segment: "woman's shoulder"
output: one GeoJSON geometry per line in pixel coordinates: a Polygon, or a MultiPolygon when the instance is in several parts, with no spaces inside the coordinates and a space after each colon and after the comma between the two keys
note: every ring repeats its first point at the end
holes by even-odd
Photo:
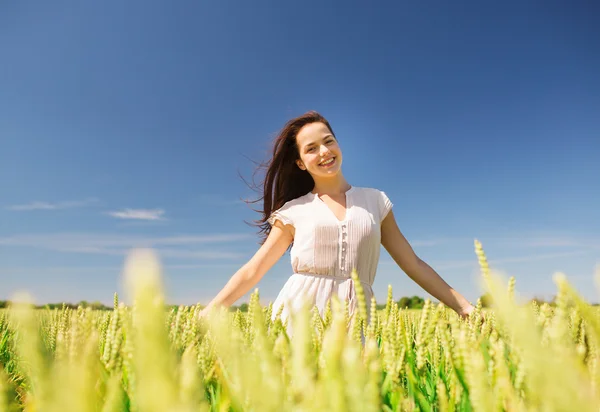
{"type": "Polygon", "coordinates": [[[377,188],[367,187],[362,187],[355,190],[360,193],[360,196],[367,207],[374,210],[378,210],[381,221],[386,217],[388,213],[393,207],[393,203],[388,196],[383,190],[377,188]]]}
{"type": "Polygon", "coordinates": [[[311,192],[309,192],[306,194],[298,197],[287,201],[281,206],[279,210],[284,210],[297,209],[307,205],[310,204],[312,199],[311,192]]]}
{"type": "Polygon", "coordinates": [[[378,197],[386,193],[382,190],[377,188],[371,187],[354,187],[354,191],[355,191],[365,196],[371,196],[378,197]]]}
{"type": "Polygon", "coordinates": [[[311,192],[285,202],[282,206],[272,212],[267,220],[270,224],[274,224],[274,221],[278,219],[282,220],[286,224],[291,224],[293,225],[297,218],[306,213],[305,208],[312,203],[311,200],[311,192]]]}

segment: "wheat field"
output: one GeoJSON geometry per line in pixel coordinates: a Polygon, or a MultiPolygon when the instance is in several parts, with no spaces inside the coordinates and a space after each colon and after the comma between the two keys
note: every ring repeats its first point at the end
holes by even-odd
{"type": "Polygon", "coordinates": [[[386,308],[377,312],[374,301],[365,303],[359,281],[355,283],[361,299],[356,316],[349,317],[347,305],[334,299],[322,318],[315,308],[304,308],[294,319],[294,334],[290,340],[280,319],[271,322],[271,306],[260,306],[258,290],[251,295],[248,312],[216,310],[207,318],[198,319],[199,306],[181,306],[173,310],[165,310],[159,263],[150,251],[136,251],[126,261],[125,276],[133,305],[124,305],[115,294],[114,311],[96,311],[89,309],[33,310],[26,295],[16,296],[12,306],[0,314],[0,411],[259,411],[598,411],[600,317],[596,309],[582,299],[560,273],[555,276],[557,294],[556,305],[516,304],[514,280],[494,275],[479,242],[474,242],[483,280],[495,306],[484,312],[479,302],[476,312],[466,321],[444,306],[427,302],[421,311],[399,309],[389,288],[386,308]],[[366,321],[368,304],[373,315],[366,321]]]}

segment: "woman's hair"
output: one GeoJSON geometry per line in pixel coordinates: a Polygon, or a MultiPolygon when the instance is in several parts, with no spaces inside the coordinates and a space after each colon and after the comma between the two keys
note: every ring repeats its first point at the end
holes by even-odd
{"type": "Polygon", "coordinates": [[[310,111],[288,121],[274,139],[271,158],[266,162],[259,164],[257,170],[266,169],[262,188],[255,189],[262,193],[262,197],[250,203],[257,203],[262,201],[263,205],[262,210],[255,210],[262,215],[261,219],[255,221],[255,225],[259,227],[259,233],[261,237],[261,245],[266,240],[271,228],[268,220],[272,213],[289,201],[304,195],[314,189],[314,180],[308,172],[299,168],[296,161],[300,159],[296,138],[299,131],[305,125],[318,122],[325,124],[329,129],[332,135],[335,135],[329,123],[322,115],[315,111],[310,111]]]}

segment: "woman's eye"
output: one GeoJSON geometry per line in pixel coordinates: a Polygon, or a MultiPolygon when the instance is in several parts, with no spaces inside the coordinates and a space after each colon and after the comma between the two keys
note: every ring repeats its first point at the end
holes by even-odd
{"type": "Polygon", "coordinates": [[[313,147],[309,148],[307,151],[308,153],[313,152],[315,148],[313,147]]]}

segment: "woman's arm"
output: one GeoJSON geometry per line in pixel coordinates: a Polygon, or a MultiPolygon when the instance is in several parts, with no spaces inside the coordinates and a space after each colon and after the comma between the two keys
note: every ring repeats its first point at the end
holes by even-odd
{"type": "Polygon", "coordinates": [[[414,281],[430,294],[464,317],[470,314],[474,308],[463,296],[451,287],[426,263],[419,258],[399,229],[392,211],[390,211],[382,223],[381,230],[382,230],[381,243],[401,269],[414,281]]]}
{"type": "Polygon", "coordinates": [[[249,261],[244,265],[234,274],[223,288],[203,310],[200,315],[202,316],[216,306],[222,306],[229,307],[256,285],[264,275],[283,255],[293,240],[293,228],[289,225],[284,226],[280,221],[276,221],[264,243],[249,261]]]}

